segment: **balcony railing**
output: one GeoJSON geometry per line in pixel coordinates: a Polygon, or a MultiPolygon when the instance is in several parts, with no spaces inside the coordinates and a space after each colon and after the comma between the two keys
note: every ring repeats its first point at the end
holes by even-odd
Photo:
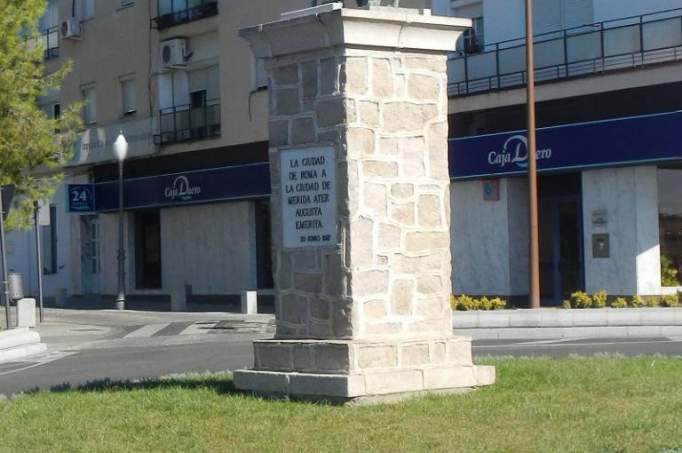
{"type": "Polygon", "coordinates": [[[204,106],[198,107],[192,107],[190,104],[172,107],[160,110],[160,127],[159,134],[154,136],[154,144],[160,145],[219,137],[221,133],[220,104],[219,100],[209,101],[204,106]]]}
{"type": "MultiPolygon", "coordinates": [[[[596,23],[535,36],[535,75],[537,83],[589,75],[614,70],[633,68],[659,63],[682,60],[682,9],[674,9],[640,16],[636,16],[596,23]]],[[[455,97],[524,86],[527,79],[525,64],[525,39],[521,38],[483,46],[482,52],[473,54],[457,53],[451,55],[448,62],[449,82],[448,90],[450,95],[455,97]]]]}
{"type": "Polygon", "coordinates": [[[26,39],[26,45],[29,50],[32,50],[39,46],[43,49],[43,56],[45,60],[56,58],[59,56],[60,37],[59,32],[59,27],[52,27],[39,32],[35,38],[30,38],[26,39]]]}
{"type": "Polygon", "coordinates": [[[188,0],[186,4],[186,8],[176,10],[174,7],[174,1],[170,1],[170,8],[166,9],[162,8],[159,1],[158,6],[159,16],[152,20],[153,25],[159,30],[162,30],[177,25],[194,21],[213,16],[218,15],[218,4],[217,0],[188,0]]]}

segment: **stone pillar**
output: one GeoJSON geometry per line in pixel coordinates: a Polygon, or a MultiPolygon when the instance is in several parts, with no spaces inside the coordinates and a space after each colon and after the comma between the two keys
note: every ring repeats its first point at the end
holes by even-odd
{"type": "Polygon", "coordinates": [[[275,339],[255,342],[255,369],[235,371],[235,384],[239,389],[340,402],[382,395],[463,389],[493,383],[495,368],[472,365],[470,338],[453,337],[449,304],[451,264],[447,127],[447,52],[453,50],[460,34],[471,24],[469,20],[430,16],[429,11],[374,7],[367,10],[341,9],[337,3],[283,15],[280,21],[241,30],[258,58],[266,58],[270,77],[270,143],[273,249],[275,273],[277,329],[275,339]]]}

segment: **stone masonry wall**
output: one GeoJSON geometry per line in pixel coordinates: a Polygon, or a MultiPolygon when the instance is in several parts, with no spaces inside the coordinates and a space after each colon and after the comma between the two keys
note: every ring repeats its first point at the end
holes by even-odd
{"type": "Polygon", "coordinates": [[[451,335],[449,302],[451,263],[449,244],[449,183],[447,149],[447,125],[446,56],[402,50],[398,52],[346,49],[344,53],[330,51],[272,60],[270,73],[271,117],[270,126],[273,239],[275,278],[280,297],[277,304],[277,339],[306,338],[329,339],[371,338],[397,335],[447,337],[451,335]],[[337,156],[337,247],[317,249],[282,250],[279,159],[280,149],[333,145],[337,156]]]}

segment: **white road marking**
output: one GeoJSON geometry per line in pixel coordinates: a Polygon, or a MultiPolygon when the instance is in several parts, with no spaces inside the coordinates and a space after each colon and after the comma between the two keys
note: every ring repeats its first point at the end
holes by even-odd
{"type": "Polygon", "coordinates": [[[152,324],[146,325],[142,327],[127,334],[124,338],[149,338],[166,327],[170,325],[170,323],[165,323],[161,324],[152,324]]]}
{"type": "Polygon", "coordinates": [[[534,345],[551,344],[569,342],[577,341],[582,340],[589,339],[589,337],[578,337],[576,338],[567,338],[548,340],[542,340],[532,341],[517,343],[515,344],[522,345],[534,345]]]}
{"type": "Polygon", "coordinates": [[[32,357],[28,357],[22,360],[16,362],[25,362],[31,364],[21,368],[15,369],[0,373],[0,376],[8,375],[23,371],[40,366],[50,363],[55,361],[72,355],[77,354],[77,352],[64,352],[57,351],[46,354],[32,357]]]}
{"type": "Polygon", "coordinates": [[[214,327],[218,324],[218,321],[214,322],[198,322],[191,325],[182,331],[179,335],[202,335],[206,334],[214,327]]]}
{"type": "MultiPolygon", "coordinates": [[[[681,342],[677,340],[661,340],[657,341],[637,341],[615,342],[576,343],[569,344],[557,343],[546,344],[546,348],[573,347],[600,346],[623,345],[632,345],[653,344],[674,343],[681,342]]],[[[478,345],[474,344],[472,348],[481,349],[494,349],[498,348],[507,349],[511,349],[519,347],[522,348],[534,348],[534,344],[515,343],[513,344],[489,345],[478,345]]]]}

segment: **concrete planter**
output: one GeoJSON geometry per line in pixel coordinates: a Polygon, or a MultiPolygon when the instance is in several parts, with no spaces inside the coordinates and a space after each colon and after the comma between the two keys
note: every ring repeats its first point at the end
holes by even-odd
{"type": "Polygon", "coordinates": [[[20,359],[24,357],[46,351],[46,345],[42,342],[39,334],[26,328],[18,328],[0,332],[0,363],[8,362],[20,359]]]}
{"type": "Polygon", "coordinates": [[[620,309],[604,308],[602,309],[554,309],[453,312],[453,328],[457,334],[470,335],[476,339],[539,338],[606,337],[682,336],[682,308],[628,308],[620,309]]]}

